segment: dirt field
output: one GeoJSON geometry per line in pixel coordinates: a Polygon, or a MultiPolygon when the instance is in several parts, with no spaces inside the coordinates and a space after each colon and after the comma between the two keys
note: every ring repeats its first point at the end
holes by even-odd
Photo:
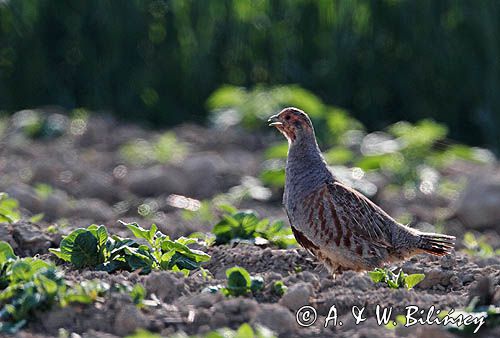
{"type": "MultiPolygon", "coordinates": [[[[151,140],[159,134],[134,126],[120,124],[108,117],[93,117],[81,123],[64,120],[69,132],[58,138],[34,141],[24,137],[13,127],[2,136],[0,155],[0,190],[19,200],[26,216],[44,212],[44,220],[35,224],[24,222],[0,225],[0,238],[10,243],[19,256],[38,255],[42,258],[55,261],[64,272],[65,278],[78,283],[87,280],[98,279],[112,286],[143,284],[147,291],[148,305],[138,308],[129,295],[112,287],[105,297],[90,305],[72,305],[36,313],[25,328],[16,335],[20,337],[41,337],[64,336],[73,333],[83,337],[105,337],[126,336],[141,328],[165,336],[202,334],[225,327],[236,329],[243,323],[265,326],[280,337],[454,337],[440,325],[416,325],[391,329],[376,324],[376,305],[393,309],[393,316],[405,314],[407,305],[415,305],[426,311],[432,306],[444,310],[464,308],[475,295],[485,304],[498,304],[500,297],[494,295],[500,282],[500,257],[481,258],[463,254],[461,240],[467,227],[451,215],[444,224],[445,232],[458,236],[457,253],[441,258],[418,256],[399,265],[407,273],[423,273],[427,276],[414,290],[394,289],[372,282],[366,273],[347,272],[334,278],[301,248],[278,249],[247,244],[214,246],[203,249],[213,257],[203,266],[208,272],[207,277],[197,270],[188,277],[169,271],[155,271],[147,275],[127,272],[108,273],[86,269],[78,270],[48,254],[48,248],[58,246],[62,236],[74,229],[96,223],[107,225],[109,231],[124,236],[132,235],[117,220],[136,221],[146,228],[155,222],[163,232],[174,238],[197,231],[209,232],[213,224],[212,220],[196,217],[186,217],[185,212],[169,203],[170,194],[184,195],[197,200],[204,200],[229,191],[237,207],[256,209],[264,218],[285,219],[280,203],[280,191],[268,190],[248,178],[258,176],[262,163],[262,152],[274,136],[250,134],[239,130],[221,132],[192,125],[179,126],[173,130],[187,153],[175,155],[166,165],[153,160],[140,164],[130,163],[123,154],[123,145],[134,139],[151,140]],[[251,274],[264,277],[264,289],[253,296],[229,298],[219,292],[211,293],[207,287],[225,284],[225,270],[236,265],[246,268],[251,274]],[[304,304],[316,308],[318,317],[315,323],[307,328],[297,324],[296,313],[304,304]],[[334,304],[342,324],[324,326],[325,319],[334,304]],[[364,316],[368,319],[356,326],[351,311],[354,307],[365,307],[364,316]],[[274,281],[283,281],[289,290],[281,297],[271,289],[274,281]],[[241,198],[236,195],[243,189],[254,198],[241,198]],[[146,216],[137,213],[145,205],[150,208],[146,216]],[[59,224],[56,231],[48,231],[55,224],[59,224]],[[42,182],[50,187],[37,185],[42,182]]],[[[394,195],[382,191],[375,199],[394,216],[403,210],[412,214],[421,227],[429,226],[443,207],[451,210],[451,201],[438,197],[418,196],[410,201],[394,199],[394,195]]],[[[450,176],[466,176],[480,169],[464,164],[449,171],[450,176]]],[[[494,229],[479,229],[488,235],[488,241],[493,248],[499,248],[499,236],[494,229]]],[[[498,327],[479,331],[478,337],[498,337],[500,332],[498,327]]]]}

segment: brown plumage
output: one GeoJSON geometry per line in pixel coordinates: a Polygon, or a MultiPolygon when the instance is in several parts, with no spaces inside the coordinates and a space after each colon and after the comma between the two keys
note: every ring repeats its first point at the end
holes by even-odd
{"type": "Polygon", "coordinates": [[[404,259],[416,254],[425,253],[440,256],[450,253],[454,245],[455,237],[446,235],[422,232],[400,224],[365,196],[339,182],[329,170],[317,144],[312,123],[307,114],[297,108],[287,108],[269,119],[270,125],[275,127],[290,141],[287,160],[285,190],[283,201],[294,235],[298,242],[320,260],[333,274],[348,270],[370,270],[390,262],[404,259]]]}

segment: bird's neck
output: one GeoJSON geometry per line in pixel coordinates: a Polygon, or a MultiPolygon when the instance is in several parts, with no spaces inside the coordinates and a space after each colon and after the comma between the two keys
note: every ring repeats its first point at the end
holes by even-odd
{"type": "Polygon", "coordinates": [[[309,167],[312,163],[317,165],[321,164],[326,165],[314,135],[305,135],[290,143],[288,153],[288,159],[287,163],[296,167],[309,167]]]}
{"type": "Polygon", "coordinates": [[[287,160],[286,173],[286,184],[285,189],[287,193],[298,195],[305,195],[327,181],[333,180],[333,176],[328,169],[315,138],[314,134],[301,137],[290,143],[287,160]]]}

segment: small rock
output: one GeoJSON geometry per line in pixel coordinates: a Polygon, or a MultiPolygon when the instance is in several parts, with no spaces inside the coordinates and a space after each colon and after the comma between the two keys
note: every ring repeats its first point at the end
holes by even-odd
{"type": "Polygon", "coordinates": [[[49,332],[56,333],[59,328],[70,328],[75,326],[75,322],[78,315],[74,307],[68,307],[64,308],[56,308],[45,313],[42,320],[40,321],[45,329],[49,332]]]}
{"type": "Polygon", "coordinates": [[[42,202],[35,192],[33,188],[25,184],[20,183],[12,186],[6,189],[6,193],[12,198],[18,200],[20,206],[34,213],[42,212],[42,202]]]}
{"type": "Polygon", "coordinates": [[[441,267],[444,269],[452,269],[456,264],[456,255],[454,250],[451,254],[443,256],[440,260],[441,267]]]}
{"type": "Polygon", "coordinates": [[[25,255],[31,255],[42,253],[46,253],[51,246],[51,238],[40,229],[40,227],[35,224],[28,222],[21,221],[13,224],[12,225],[13,232],[12,235],[18,246],[20,251],[25,255]]]}
{"type": "Polygon", "coordinates": [[[419,283],[416,287],[418,288],[425,289],[431,288],[437,284],[441,284],[442,286],[446,286],[450,284],[450,278],[455,274],[451,271],[434,269],[426,273],[423,281],[419,283]]]}
{"type": "Polygon", "coordinates": [[[14,250],[15,252],[17,248],[17,244],[13,238],[11,233],[12,231],[9,224],[7,223],[0,223],[0,239],[9,243],[14,250]]]}
{"type": "Polygon", "coordinates": [[[488,277],[481,276],[483,277],[478,279],[477,283],[470,288],[469,293],[469,297],[467,303],[471,303],[472,299],[477,298],[478,300],[477,306],[487,306],[493,303],[494,294],[495,294],[491,279],[488,277]]]}
{"type": "Polygon", "coordinates": [[[295,319],[293,315],[289,310],[282,306],[274,304],[261,304],[260,308],[255,318],[254,323],[258,323],[281,335],[291,333],[296,330],[297,325],[295,319]]]}
{"type": "Polygon", "coordinates": [[[299,283],[293,285],[289,287],[287,291],[282,297],[278,303],[293,311],[297,310],[304,305],[309,304],[309,300],[313,293],[313,286],[309,283],[299,283]]]}
{"type": "Polygon", "coordinates": [[[126,304],[121,307],[116,315],[113,327],[114,327],[114,331],[117,335],[122,336],[132,333],[139,328],[143,328],[147,326],[147,320],[143,313],[134,305],[130,304],[126,304]]]}
{"type": "Polygon", "coordinates": [[[357,273],[353,276],[347,281],[346,286],[347,286],[353,289],[365,291],[373,287],[374,285],[370,278],[367,274],[361,274],[357,273]]]}
{"type": "Polygon", "coordinates": [[[150,293],[154,293],[157,297],[165,302],[172,302],[174,299],[179,297],[185,290],[184,278],[179,276],[179,273],[175,273],[167,271],[163,271],[159,272],[152,272],[147,278],[145,284],[146,290],[150,293]]]}
{"type": "Polygon", "coordinates": [[[450,278],[450,284],[451,284],[453,288],[460,288],[463,284],[462,280],[457,276],[455,275],[450,278]]]}
{"type": "Polygon", "coordinates": [[[231,325],[235,323],[240,323],[249,322],[255,318],[259,304],[255,301],[251,299],[241,298],[235,298],[233,299],[227,299],[215,304],[211,309],[213,313],[211,321],[211,327],[218,328],[231,325]]]}

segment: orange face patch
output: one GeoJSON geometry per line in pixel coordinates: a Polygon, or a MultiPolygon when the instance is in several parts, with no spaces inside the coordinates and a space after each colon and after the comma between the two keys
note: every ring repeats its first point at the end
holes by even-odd
{"type": "Polygon", "coordinates": [[[279,120],[281,123],[280,125],[276,125],[276,128],[288,138],[293,141],[297,138],[298,129],[307,130],[312,130],[310,123],[306,115],[301,111],[297,109],[293,108],[288,108],[281,111],[278,115],[279,120]]]}

